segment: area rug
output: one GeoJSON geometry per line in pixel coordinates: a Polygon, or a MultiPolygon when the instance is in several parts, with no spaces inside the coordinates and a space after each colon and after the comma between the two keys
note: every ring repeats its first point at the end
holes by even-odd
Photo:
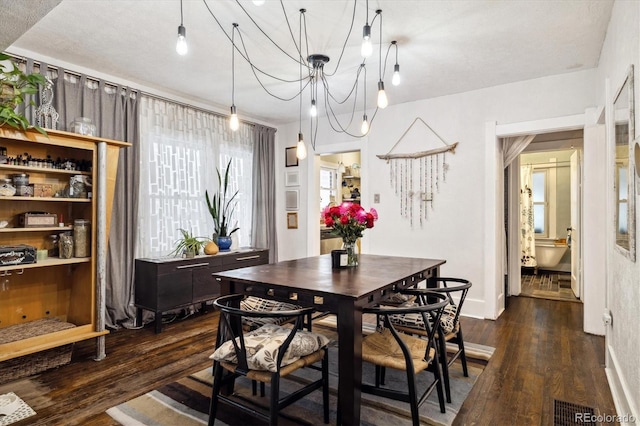
{"type": "MultiPolygon", "coordinates": [[[[158,426],[189,425],[207,424],[212,378],[210,367],[115,407],[110,408],[107,412],[114,420],[125,426],[154,425],[158,426]]],[[[463,377],[461,366],[456,362],[450,370],[452,403],[446,405],[446,413],[440,413],[437,395],[435,391],[420,408],[421,425],[451,425],[467,396],[484,368],[485,363],[469,359],[469,377],[463,377]]],[[[410,405],[363,393],[361,409],[361,425],[411,425],[410,405]]],[[[316,391],[282,411],[281,425],[322,425],[322,397],[320,391],[316,391]]],[[[337,390],[337,348],[330,348],[330,424],[336,425],[337,390]]],[[[238,411],[226,405],[221,405],[216,425],[238,425],[261,424],[257,419],[239,415],[238,411]]],[[[237,379],[234,396],[241,400],[250,400],[260,406],[267,407],[269,399],[269,386],[265,397],[252,396],[250,380],[237,379]]],[[[286,394],[298,388],[298,382],[303,383],[320,373],[307,369],[297,371],[293,380],[283,380],[281,388],[286,394]]],[[[387,370],[387,385],[406,389],[406,376],[394,370],[387,370]]],[[[419,389],[425,389],[427,384],[433,377],[431,373],[424,373],[417,376],[419,389]]],[[[372,382],[374,372],[373,367],[365,363],[363,370],[363,381],[372,382]]]]}

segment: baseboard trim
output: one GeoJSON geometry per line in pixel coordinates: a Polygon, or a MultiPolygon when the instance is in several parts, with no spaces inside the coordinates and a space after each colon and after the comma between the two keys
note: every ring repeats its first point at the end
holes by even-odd
{"type": "MultiPolygon", "coordinates": [[[[607,349],[610,365],[605,370],[612,396],[619,418],[617,419],[621,425],[636,425],[638,420],[640,419],[637,407],[634,404],[624,377],[620,375],[620,366],[618,362],[616,354],[611,346],[607,344],[607,349]]],[[[598,413],[602,415],[614,413],[598,413]]]]}

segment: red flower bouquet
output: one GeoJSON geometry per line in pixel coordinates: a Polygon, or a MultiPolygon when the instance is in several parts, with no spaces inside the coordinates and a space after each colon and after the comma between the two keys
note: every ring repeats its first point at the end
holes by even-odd
{"type": "Polygon", "coordinates": [[[357,264],[357,255],[354,250],[354,245],[357,239],[363,236],[363,231],[368,228],[372,228],[378,217],[376,210],[372,208],[368,213],[361,205],[349,202],[345,202],[338,206],[326,207],[322,213],[325,225],[332,229],[333,234],[342,238],[344,245],[347,250],[349,257],[349,264],[357,264]]]}

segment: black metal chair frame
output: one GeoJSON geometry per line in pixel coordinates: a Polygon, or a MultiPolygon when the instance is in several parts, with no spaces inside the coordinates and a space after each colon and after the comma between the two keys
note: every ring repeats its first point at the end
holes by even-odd
{"type": "MultiPolygon", "coordinates": [[[[324,422],[329,423],[328,348],[324,348],[324,355],[321,362],[321,367],[311,365],[305,366],[321,371],[321,378],[306,385],[292,393],[280,398],[280,379],[287,376],[281,376],[282,360],[297,331],[302,329],[315,308],[304,308],[296,310],[280,311],[249,311],[240,309],[239,304],[245,295],[239,294],[220,297],[214,302],[214,306],[220,310],[220,316],[216,346],[218,349],[224,342],[232,340],[238,362],[234,373],[226,371],[219,361],[213,361],[213,372],[214,380],[210,405],[209,426],[214,424],[220,399],[230,405],[267,421],[272,425],[276,425],[280,410],[299,400],[313,391],[322,388],[324,422]],[[248,332],[242,328],[242,317],[258,317],[287,318],[296,319],[290,333],[278,351],[277,364],[277,372],[273,372],[270,377],[271,391],[269,409],[268,413],[257,407],[244,405],[226,395],[233,393],[235,379],[241,376],[245,376],[252,371],[248,366],[244,335],[248,332]],[[222,394],[223,386],[226,394],[222,394]]],[[[252,387],[255,395],[255,386],[252,387]]]]}
{"type": "Polygon", "coordinates": [[[459,318],[462,307],[472,283],[466,279],[446,277],[438,277],[433,280],[443,285],[435,288],[429,288],[430,291],[446,295],[450,304],[456,306],[456,313],[454,319],[454,330],[449,333],[439,332],[438,337],[440,348],[441,361],[447,402],[451,404],[450,378],[448,370],[458,357],[461,361],[464,376],[468,378],[468,369],[462,329],[459,318]],[[458,350],[450,357],[448,357],[446,347],[447,342],[458,344],[458,350]],[[460,298],[456,304],[452,295],[460,292],[460,298]],[[448,283],[457,283],[453,287],[448,283]]]}
{"type": "MultiPolygon", "coordinates": [[[[366,308],[362,312],[377,315],[379,323],[389,330],[398,344],[404,356],[408,391],[404,392],[382,387],[385,383],[385,377],[386,367],[375,365],[375,385],[362,383],[362,391],[371,394],[409,403],[411,408],[412,419],[414,425],[420,425],[419,408],[435,388],[437,391],[441,412],[445,413],[445,406],[441,370],[439,364],[439,348],[435,338],[437,328],[431,325],[439,323],[444,308],[449,302],[443,294],[420,291],[420,294],[430,295],[428,303],[406,307],[387,307],[383,306],[366,308]],[[428,368],[434,375],[434,379],[418,400],[415,378],[415,371],[410,350],[400,335],[406,334],[398,331],[388,317],[398,314],[414,314],[415,312],[422,315],[427,335],[427,345],[424,359],[428,360],[432,347],[435,351],[435,355],[431,361],[428,368]]],[[[402,290],[402,293],[415,294],[413,289],[402,290]]]]}

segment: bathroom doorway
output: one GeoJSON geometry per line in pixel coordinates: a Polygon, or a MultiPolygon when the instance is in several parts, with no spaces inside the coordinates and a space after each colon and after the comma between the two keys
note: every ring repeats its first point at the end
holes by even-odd
{"type": "Polygon", "coordinates": [[[581,216],[581,160],[583,140],[583,130],[577,130],[536,135],[534,139],[520,155],[515,166],[520,168],[519,186],[513,184],[511,196],[520,198],[519,217],[511,219],[519,222],[518,227],[520,234],[518,239],[519,249],[516,253],[521,253],[520,284],[520,296],[581,302],[580,252],[581,216]]]}

